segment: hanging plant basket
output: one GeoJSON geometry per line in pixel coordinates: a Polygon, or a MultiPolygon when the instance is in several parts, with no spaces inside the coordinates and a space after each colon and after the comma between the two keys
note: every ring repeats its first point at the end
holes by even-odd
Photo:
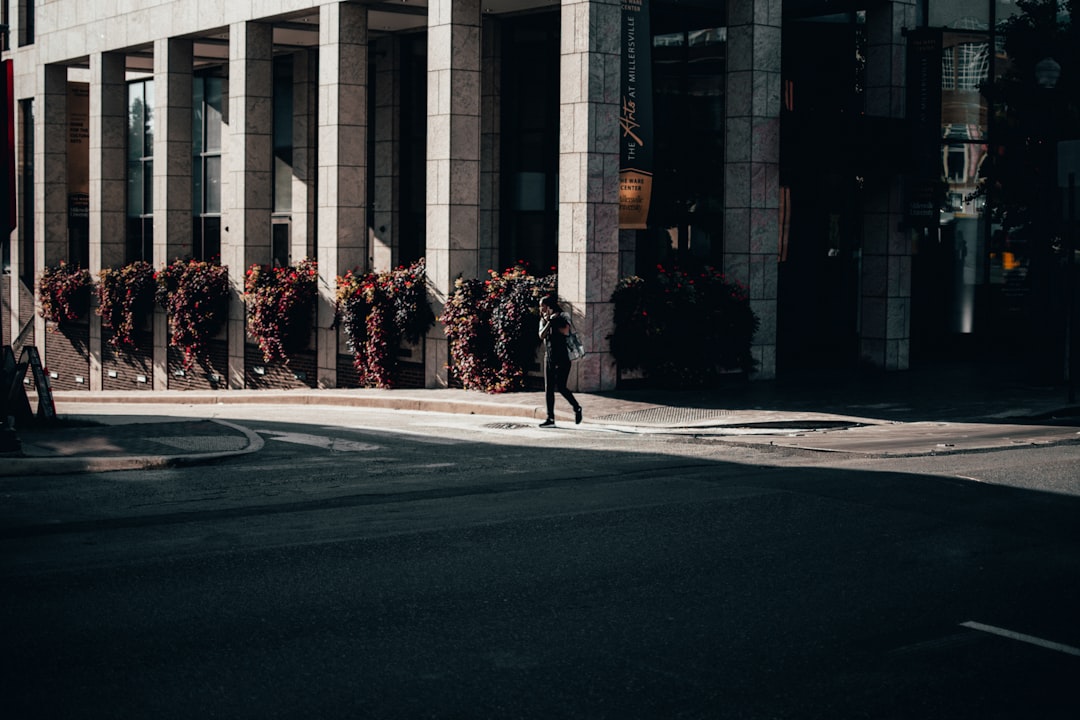
{"type": "Polygon", "coordinates": [[[89,271],[77,265],[71,265],[62,261],[57,266],[45,268],[39,278],[38,285],[38,296],[41,316],[59,326],[87,316],[90,308],[91,293],[93,289],[93,280],[89,271]]]}
{"type": "Polygon", "coordinates": [[[245,277],[245,295],[248,333],[256,340],[266,362],[287,359],[291,355],[308,347],[317,293],[317,262],[307,258],[295,266],[283,268],[273,268],[256,264],[249,268],[245,277]]]}
{"type": "Polygon", "coordinates": [[[208,341],[224,327],[227,318],[229,290],[228,270],[226,266],[195,260],[186,261],[177,260],[158,271],[156,275],[157,284],[156,299],[165,310],[168,317],[170,333],[170,345],[183,351],[184,367],[189,368],[199,361],[206,361],[208,341]]]}
{"type": "Polygon", "coordinates": [[[152,265],[143,261],[137,261],[117,269],[102,269],[97,287],[98,305],[97,312],[102,318],[103,326],[110,331],[109,345],[119,351],[135,349],[135,331],[153,311],[156,289],[155,274],[152,265]]]}
{"type": "Polygon", "coordinates": [[[426,296],[426,264],[423,258],[411,265],[380,273],[349,272],[337,278],[336,317],[344,329],[352,350],[360,384],[366,387],[392,388],[398,383],[400,368],[398,350],[403,342],[418,344],[436,320],[426,296]]]}

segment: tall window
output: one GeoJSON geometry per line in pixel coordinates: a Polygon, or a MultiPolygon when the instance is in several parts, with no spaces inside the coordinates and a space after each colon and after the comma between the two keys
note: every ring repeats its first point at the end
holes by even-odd
{"type": "Polygon", "coordinates": [[[290,247],[292,206],[294,105],[293,98],[293,68],[294,56],[290,54],[275,58],[273,69],[273,149],[274,155],[273,178],[272,253],[273,264],[280,267],[290,264],[290,247]]]}
{"type": "Polygon", "coordinates": [[[981,209],[970,200],[978,181],[979,168],[986,155],[987,107],[980,89],[989,72],[988,34],[946,32],[942,58],[942,134],[943,174],[949,183],[947,212],[978,218],[981,209]]]}
{"type": "MultiPolygon", "coordinates": [[[[987,241],[998,230],[990,225],[991,219],[985,212],[985,196],[975,192],[981,176],[980,168],[988,156],[990,142],[994,142],[993,117],[987,105],[987,95],[981,90],[994,71],[1004,66],[1002,54],[993,52],[1000,44],[1000,38],[995,36],[995,24],[1018,12],[1016,4],[999,0],[960,3],[933,0],[927,21],[931,27],[945,27],[942,61],[942,129],[941,136],[943,176],[947,182],[947,199],[941,227],[943,241],[955,243],[957,306],[953,308],[955,330],[968,333],[973,328],[974,286],[987,281],[997,284],[1003,283],[1001,248],[987,241]]],[[[1010,253],[1010,263],[1016,257],[1010,253]]]]}
{"type": "Polygon", "coordinates": [[[558,232],[557,193],[559,132],[558,13],[543,13],[506,21],[501,75],[502,95],[501,141],[500,152],[502,165],[500,265],[506,268],[521,259],[529,262],[537,273],[544,273],[558,262],[557,236],[558,232]]]}
{"type": "Polygon", "coordinates": [[[34,108],[32,99],[19,100],[21,129],[22,171],[20,178],[21,185],[19,196],[21,200],[20,235],[21,239],[22,279],[27,285],[32,286],[35,273],[34,255],[35,227],[34,184],[35,179],[34,162],[35,145],[34,140],[34,108]]]}
{"type": "Polygon", "coordinates": [[[152,261],[153,257],[153,86],[152,79],[128,83],[127,179],[127,209],[126,256],[127,262],[139,260],[152,261]]]}
{"type": "Polygon", "coordinates": [[[19,0],[19,47],[23,46],[33,44],[35,39],[35,4],[36,0],[19,0]]]}
{"type": "Polygon", "coordinates": [[[7,51],[11,49],[10,44],[8,28],[10,27],[10,0],[2,0],[2,4],[0,4],[0,22],[3,26],[3,30],[0,33],[0,50],[7,51]]]}
{"type": "Polygon", "coordinates": [[[725,81],[727,58],[727,31],[722,3],[705,10],[658,2],[653,8],[654,170],[654,187],[647,232],[639,233],[636,257],[639,272],[645,272],[660,262],[697,260],[718,265],[722,254],[725,81]]]}
{"type": "Polygon", "coordinates": [[[946,188],[939,229],[940,247],[949,250],[936,259],[940,279],[945,285],[942,296],[948,304],[946,308],[937,308],[935,315],[949,318],[944,330],[961,334],[974,332],[976,287],[986,274],[987,222],[984,213],[985,198],[977,193],[981,165],[987,156],[990,119],[986,98],[980,87],[989,79],[992,37],[988,2],[981,6],[955,7],[951,14],[942,14],[942,3],[935,3],[933,15],[945,25],[942,52],[941,109],[941,177],[945,180],[946,188]],[[976,10],[976,15],[963,14],[976,10]]]}
{"type": "Polygon", "coordinates": [[[221,250],[221,192],[222,158],[221,148],[223,96],[224,79],[209,74],[193,78],[193,121],[192,125],[193,143],[193,196],[194,232],[193,257],[202,260],[219,259],[221,250]]]}
{"type": "Polygon", "coordinates": [[[400,146],[400,188],[401,192],[399,246],[399,262],[409,263],[419,259],[424,253],[423,239],[426,235],[426,157],[427,119],[427,45],[423,35],[403,35],[401,39],[401,69],[400,146]]]}

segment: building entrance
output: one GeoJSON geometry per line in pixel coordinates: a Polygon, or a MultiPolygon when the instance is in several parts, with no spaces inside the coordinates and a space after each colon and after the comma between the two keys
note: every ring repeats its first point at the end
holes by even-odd
{"type": "Polygon", "coordinates": [[[777,372],[851,366],[858,362],[859,255],[862,231],[863,154],[860,147],[865,131],[861,124],[862,92],[859,50],[863,41],[861,18],[856,12],[792,20],[784,23],[782,68],[784,89],[781,122],[781,189],[786,227],[779,250],[777,372]]]}

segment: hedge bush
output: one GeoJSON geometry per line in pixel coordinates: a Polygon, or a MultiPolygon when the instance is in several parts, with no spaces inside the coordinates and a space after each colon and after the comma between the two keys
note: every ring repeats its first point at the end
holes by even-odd
{"type": "Polygon", "coordinates": [[[402,341],[418,343],[436,321],[426,297],[426,264],[423,258],[411,265],[384,272],[349,272],[337,278],[336,305],[336,319],[345,329],[348,344],[353,353],[360,384],[366,387],[392,388],[397,384],[400,367],[397,351],[402,341]]]}
{"type": "Polygon", "coordinates": [[[490,269],[488,279],[458,279],[441,316],[450,345],[450,369],[465,388],[490,393],[499,393],[522,389],[528,370],[535,357],[538,344],[539,298],[556,291],[557,277],[554,273],[543,277],[532,276],[523,263],[500,273],[490,269]]]}
{"type": "Polygon", "coordinates": [[[103,327],[110,331],[109,345],[118,352],[135,348],[134,333],[136,328],[153,312],[156,290],[155,272],[152,265],[144,261],[136,261],[117,269],[102,269],[97,287],[98,306],[97,311],[102,318],[103,327]]]}
{"type": "Polygon", "coordinates": [[[746,289],[710,266],[692,272],[658,265],[655,274],[648,280],[635,276],[620,279],[612,297],[615,327],[611,340],[611,351],[621,369],[639,369],[654,383],[667,387],[703,387],[714,383],[728,370],[750,372],[756,366],[750,347],[760,322],[751,310],[746,289]]]}
{"type": "Polygon", "coordinates": [[[192,259],[188,261],[177,260],[156,272],[157,285],[156,300],[166,310],[170,331],[170,345],[183,351],[185,368],[191,368],[197,361],[205,361],[208,341],[221,330],[227,320],[229,291],[228,268],[211,262],[192,259]]]}
{"type": "Polygon", "coordinates": [[[90,307],[91,294],[93,287],[93,279],[88,269],[62,261],[56,266],[46,267],[39,278],[38,295],[42,317],[59,325],[86,316],[90,307]]]}
{"type": "Polygon", "coordinates": [[[254,264],[248,268],[245,278],[245,295],[248,332],[256,341],[267,363],[286,359],[291,355],[309,346],[317,293],[317,264],[315,260],[306,259],[293,266],[281,268],[254,264]]]}

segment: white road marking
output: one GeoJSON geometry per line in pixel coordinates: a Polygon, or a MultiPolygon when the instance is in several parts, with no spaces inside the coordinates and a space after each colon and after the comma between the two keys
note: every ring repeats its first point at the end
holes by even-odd
{"type": "Polygon", "coordinates": [[[255,432],[270,436],[270,439],[297,444],[313,446],[337,452],[366,452],[381,449],[381,446],[372,444],[349,440],[343,438],[327,437],[302,433],[286,433],[262,429],[255,432]]]}
{"type": "Polygon", "coordinates": [[[964,627],[1035,645],[1043,648],[1057,651],[1076,656],[1080,656],[1080,649],[1063,644],[1016,632],[972,621],[968,621],[959,624],[964,627]]]}

